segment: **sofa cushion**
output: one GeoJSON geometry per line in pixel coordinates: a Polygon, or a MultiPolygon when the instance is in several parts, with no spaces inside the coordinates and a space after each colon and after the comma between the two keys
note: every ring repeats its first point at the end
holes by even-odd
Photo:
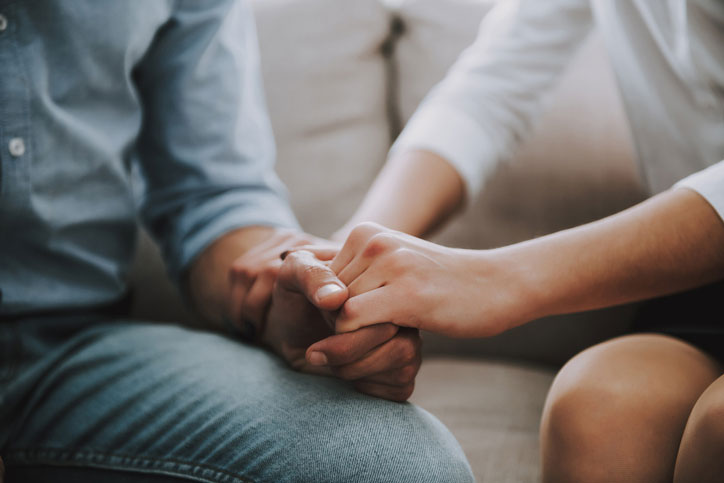
{"type": "Polygon", "coordinates": [[[410,118],[421,100],[436,83],[443,78],[446,72],[463,49],[472,43],[483,17],[495,4],[497,0],[382,0],[400,21],[394,50],[397,82],[396,97],[396,105],[402,125],[410,118]]]}
{"type": "Polygon", "coordinates": [[[411,400],[435,415],[449,428],[459,441],[469,460],[477,480],[484,482],[527,482],[538,481],[540,469],[538,435],[540,418],[546,395],[555,374],[553,370],[540,366],[529,366],[491,361],[458,360],[447,358],[425,360],[416,381],[416,389],[411,400]]]}
{"type": "Polygon", "coordinates": [[[390,15],[377,0],[255,0],[253,4],[257,21],[263,73],[268,104],[278,148],[277,170],[289,189],[293,207],[303,227],[311,233],[324,236],[338,228],[355,209],[384,160],[390,144],[390,128],[387,119],[385,60],[381,49],[389,35],[390,15]]]}

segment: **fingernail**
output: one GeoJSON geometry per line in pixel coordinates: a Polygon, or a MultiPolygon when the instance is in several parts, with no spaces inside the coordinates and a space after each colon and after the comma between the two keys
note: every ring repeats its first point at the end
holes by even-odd
{"type": "Polygon", "coordinates": [[[324,353],[315,351],[310,353],[308,359],[310,363],[315,366],[320,366],[327,365],[328,361],[327,357],[324,353]]]}
{"type": "Polygon", "coordinates": [[[315,296],[317,300],[321,300],[331,295],[341,292],[344,289],[338,285],[334,284],[326,284],[317,290],[315,296]]]}

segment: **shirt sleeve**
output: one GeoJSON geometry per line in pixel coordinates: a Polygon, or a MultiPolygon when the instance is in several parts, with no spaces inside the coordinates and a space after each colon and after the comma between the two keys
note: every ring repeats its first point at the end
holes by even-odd
{"type": "Polygon", "coordinates": [[[585,0],[510,0],[499,2],[483,21],[476,41],[464,51],[443,80],[426,97],[392,147],[391,153],[411,149],[427,149],[448,160],[464,180],[468,197],[474,197],[500,161],[509,157],[512,151],[529,130],[544,93],[548,91],[591,29],[592,19],[589,2],[585,0]]]}
{"type": "Polygon", "coordinates": [[[178,1],[171,17],[157,33],[147,53],[133,73],[143,109],[142,128],[137,141],[136,153],[142,181],[140,217],[161,246],[170,273],[177,279],[202,250],[221,235],[236,228],[253,225],[299,227],[287,201],[285,188],[273,172],[275,147],[264,99],[253,15],[247,1],[219,1],[210,2],[178,1]]]}
{"type": "Polygon", "coordinates": [[[722,220],[724,220],[724,160],[723,160],[703,170],[697,172],[681,180],[674,185],[675,188],[688,188],[698,193],[709,202],[722,220]]]}

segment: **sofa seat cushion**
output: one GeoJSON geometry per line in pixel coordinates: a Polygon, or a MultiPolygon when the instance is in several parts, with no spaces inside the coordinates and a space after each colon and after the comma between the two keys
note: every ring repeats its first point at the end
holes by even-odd
{"type": "Polygon", "coordinates": [[[417,379],[416,389],[411,401],[438,417],[454,434],[465,451],[478,481],[488,481],[497,483],[538,481],[540,468],[538,438],[540,417],[547,392],[556,372],[545,366],[525,365],[494,361],[435,358],[424,361],[417,379]]]}

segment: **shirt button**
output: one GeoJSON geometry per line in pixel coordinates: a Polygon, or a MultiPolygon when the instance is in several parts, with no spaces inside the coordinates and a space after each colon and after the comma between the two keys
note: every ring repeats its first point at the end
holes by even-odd
{"type": "Polygon", "coordinates": [[[9,142],[8,146],[10,154],[14,157],[18,157],[22,156],[25,152],[25,144],[23,138],[15,137],[17,138],[12,138],[9,142]]]}
{"type": "Polygon", "coordinates": [[[8,23],[7,19],[4,15],[0,14],[0,32],[6,30],[8,23]]]}

